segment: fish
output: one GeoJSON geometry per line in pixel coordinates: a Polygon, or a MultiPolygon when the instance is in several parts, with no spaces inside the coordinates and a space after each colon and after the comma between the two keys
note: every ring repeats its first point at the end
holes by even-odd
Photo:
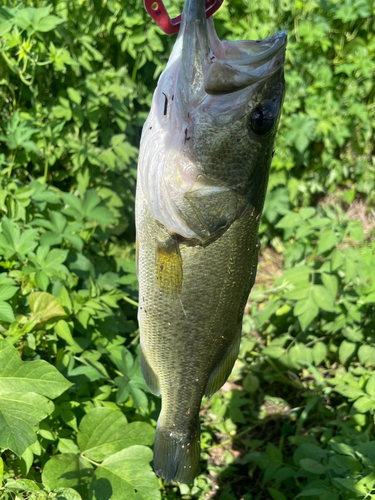
{"type": "Polygon", "coordinates": [[[142,131],[137,177],[136,202],[136,259],[139,284],[139,303],[140,353],[142,374],[151,392],[161,396],[161,409],[155,435],[153,466],[156,474],[168,482],[192,483],[199,472],[200,448],[200,408],[203,397],[212,395],[221,388],[230,374],[239,352],[244,309],[256,276],[259,245],[258,230],[265,199],[275,139],[284,97],[284,65],[287,37],[284,30],[265,39],[250,41],[221,41],[217,36],[212,18],[206,19],[204,0],[187,0],[184,6],[179,33],[165,69],[159,78],[148,117],[142,131]]]}

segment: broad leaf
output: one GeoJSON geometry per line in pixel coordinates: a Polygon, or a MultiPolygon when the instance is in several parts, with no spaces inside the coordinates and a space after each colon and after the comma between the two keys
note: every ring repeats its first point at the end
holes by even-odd
{"type": "Polygon", "coordinates": [[[42,477],[43,484],[52,490],[63,488],[72,488],[80,493],[83,498],[87,498],[87,489],[93,474],[93,468],[89,461],[85,460],[74,454],[63,454],[52,457],[44,466],[42,477]]]}
{"type": "Polygon", "coordinates": [[[318,254],[320,254],[326,252],[326,251],[331,249],[335,246],[338,241],[338,239],[335,233],[332,229],[327,229],[323,230],[320,236],[318,244],[318,254]]]}
{"type": "Polygon", "coordinates": [[[315,365],[319,365],[325,358],[327,354],[327,348],[324,342],[316,342],[313,347],[312,354],[315,365]]]}
{"type": "Polygon", "coordinates": [[[11,450],[21,457],[25,450],[36,441],[35,426],[42,420],[53,412],[54,408],[53,403],[42,396],[34,393],[10,392],[7,393],[2,391],[0,394],[0,447],[11,450]]]}
{"type": "Polygon", "coordinates": [[[40,322],[45,322],[53,318],[66,316],[65,310],[63,308],[60,304],[56,297],[46,292],[33,292],[29,297],[29,305],[33,315],[37,316],[40,322]]]}
{"type": "Polygon", "coordinates": [[[127,420],[121,412],[107,408],[97,408],[90,411],[82,420],[79,428],[78,441],[80,448],[89,459],[99,462],[121,450],[136,444],[141,445],[150,445],[153,443],[155,431],[150,425],[144,422],[133,422],[127,425],[127,420]]]}
{"type": "Polygon", "coordinates": [[[55,500],[81,500],[82,498],[80,494],[75,490],[71,488],[60,488],[52,493],[56,493],[55,500]]]}
{"type": "Polygon", "coordinates": [[[14,321],[15,321],[15,319],[13,311],[11,306],[7,302],[1,301],[0,302],[0,321],[2,321],[10,323],[14,321]]]}
{"type": "Polygon", "coordinates": [[[6,341],[0,340],[0,394],[14,391],[27,393],[31,392],[36,393],[49,398],[56,398],[71,386],[71,383],[66,380],[59,372],[56,368],[45,361],[40,360],[31,362],[22,362],[16,349],[6,341]]]}
{"type": "Polygon", "coordinates": [[[54,406],[52,402],[48,400],[43,396],[52,398],[57,397],[71,385],[53,366],[44,361],[22,362],[16,349],[6,341],[0,340],[0,447],[14,451],[20,457],[28,447],[36,441],[36,426],[40,421],[53,412],[54,406]]]}
{"type": "Polygon", "coordinates": [[[152,451],[148,448],[144,446],[132,446],[121,451],[111,456],[104,461],[101,466],[96,469],[93,481],[90,486],[90,500],[102,500],[105,498],[113,500],[160,500],[159,483],[149,464],[152,459],[152,451]]]}
{"type": "Polygon", "coordinates": [[[331,312],[334,311],[334,298],[332,292],[327,288],[321,285],[314,285],[312,289],[312,296],[315,303],[320,309],[331,312]]]}
{"type": "Polygon", "coordinates": [[[343,340],[340,345],[339,352],[339,358],[341,363],[344,364],[354,353],[356,349],[356,345],[354,343],[343,340]]]}

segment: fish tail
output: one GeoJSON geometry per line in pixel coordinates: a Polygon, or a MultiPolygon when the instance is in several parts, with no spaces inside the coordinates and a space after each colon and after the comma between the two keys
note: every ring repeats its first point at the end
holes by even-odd
{"type": "Polygon", "coordinates": [[[161,425],[159,420],[156,432],[154,448],[154,469],[156,474],[160,477],[169,482],[174,481],[187,484],[193,483],[194,479],[198,475],[200,454],[200,428],[199,417],[197,417],[194,428],[185,433],[178,432],[161,425]]]}

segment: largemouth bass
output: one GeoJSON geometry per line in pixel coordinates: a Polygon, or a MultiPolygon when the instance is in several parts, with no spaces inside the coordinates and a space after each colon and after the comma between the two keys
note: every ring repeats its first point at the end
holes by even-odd
{"type": "Polygon", "coordinates": [[[160,78],[153,99],[151,110],[143,129],[139,159],[136,204],[137,258],[139,285],[139,317],[142,373],[152,393],[162,396],[162,408],[158,421],[154,449],[154,471],[166,480],[191,483],[198,472],[200,452],[200,431],[199,414],[202,397],[212,395],[224,384],[238,355],[244,309],[256,275],[258,252],[258,227],[264,203],[275,138],[284,95],[283,68],[287,35],[282,31],[264,40],[231,42],[218,40],[212,19],[205,20],[205,0],[187,0],[183,12],[180,30],[167,66],[160,78]]]}

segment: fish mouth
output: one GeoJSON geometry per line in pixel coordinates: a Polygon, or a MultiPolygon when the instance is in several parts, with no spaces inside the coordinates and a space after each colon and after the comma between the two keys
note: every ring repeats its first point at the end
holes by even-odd
{"type": "Polygon", "coordinates": [[[234,92],[242,89],[267,78],[271,77],[283,68],[285,57],[285,52],[287,40],[287,36],[285,31],[281,31],[266,39],[254,41],[226,42],[221,42],[218,38],[211,35],[210,40],[212,47],[211,63],[205,75],[205,90],[207,94],[224,94],[234,92]]]}
{"type": "Polygon", "coordinates": [[[187,0],[184,7],[178,40],[181,44],[181,70],[178,87],[187,86],[190,90],[190,94],[188,99],[191,105],[206,94],[227,94],[244,88],[271,76],[283,68],[287,39],[286,31],[281,31],[265,39],[245,41],[221,41],[217,36],[212,18],[206,20],[205,0],[187,0]]]}

